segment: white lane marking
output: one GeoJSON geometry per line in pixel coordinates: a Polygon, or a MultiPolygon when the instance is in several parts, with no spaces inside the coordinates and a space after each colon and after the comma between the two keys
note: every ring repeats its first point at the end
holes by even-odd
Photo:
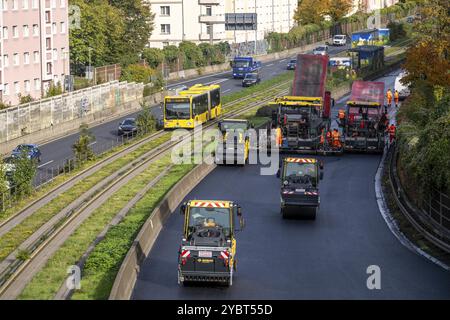
{"type": "Polygon", "coordinates": [[[225,93],[231,91],[231,89],[226,89],[228,90],[225,90],[221,93],[225,93]]]}
{"type": "Polygon", "coordinates": [[[47,162],[38,166],[38,168],[41,168],[49,164],[54,162],[54,160],[51,160],[47,162]]]}
{"type": "Polygon", "coordinates": [[[95,141],[91,143],[88,145],[91,146],[97,143],[97,141],[95,141]]]}
{"type": "Polygon", "coordinates": [[[230,71],[224,71],[226,72],[217,73],[200,77],[196,78],[194,78],[184,81],[175,83],[167,86],[167,88],[176,87],[183,84],[191,82],[195,82],[195,81],[207,78],[210,78],[218,75],[225,74],[230,74],[230,71]]]}
{"type": "Polygon", "coordinates": [[[220,79],[218,80],[217,80],[206,83],[204,84],[207,85],[218,84],[229,80],[231,79],[220,79]]]}
{"type": "Polygon", "coordinates": [[[275,65],[272,63],[265,66],[269,67],[275,65]]]}
{"type": "Polygon", "coordinates": [[[279,61],[280,63],[286,61],[286,59],[283,59],[279,61]]]}

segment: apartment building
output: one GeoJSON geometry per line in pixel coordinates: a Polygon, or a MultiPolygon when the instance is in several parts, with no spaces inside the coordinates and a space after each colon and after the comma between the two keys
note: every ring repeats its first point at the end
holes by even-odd
{"type": "Polygon", "coordinates": [[[298,0],[146,0],[150,2],[152,11],[155,15],[155,28],[149,40],[149,46],[160,48],[170,44],[176,45],[183,40],[190,41],[197,43],[204,42],[214,42],[227,41],[231,43],[238,43],[263,39],[268,32],[288,32],[294,25],[293,15],[297,5],[298,0]]]}
{"type": "Polygon", "coordinates": [[[70,74],[69,65],[69,37],[68,0],[0,0],[1,9],[0,20],[0,99],[5,104],[15,105],[19,103],[19,96],[29,95],[35,99],[41,98],[46,92],[52,83],[57,84],[63,84],[65,74],[70,74]]]}

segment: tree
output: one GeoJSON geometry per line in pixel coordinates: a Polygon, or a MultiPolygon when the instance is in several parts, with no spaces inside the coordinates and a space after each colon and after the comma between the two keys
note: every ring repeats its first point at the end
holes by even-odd
{"type": "Polygon", "coordinates": [[[109,0],[110,4],[122,11],[122,17],[124,17],[125,27],[125,32],[123,36],[122,47],[124,54],[121,61],[122,64],[127,65],[131,63],[135,63],[139,55],[148,43],[151,34],[153,30],[153,26],[154,14],[152,14],[149,2],[140,0],[109,0]]]}
{"type": "Polygon", "coordinates": [[[77,166],[81,165],[83,162],[94,159],[95,155],[91,147],[91,143],[95,141],[95,138],[90,131],[87,124],[82,124],[80,127],[80,135],[78,139],[72,147],[75,155],[77,166]]]}
{"type": "Polygon", "coordinates": [[[126,68],[122,70],[122,75],[121,80],[123,81],[143,83],[146,84],[150,82],[153,75],[155,75],[155,71],[148,66],[147,66],[140,64],[131,64],[126,67],[126,68]]]}
{"type": "Polygon", "coordinates": [[[7,177],[6,172],[6,165],[7,165],[1,158],[0,160],[0,211],[4,211],[5,207],[5,201],[9,192],[10,183],[7,177]]]}
{"type": "Polygon", "coordinates": [[[324,17],[326,10],[326,1],[308,0],[300,0],[297,8],[294,13],[294,19],[299,25],[314,24],[319,24],[324,21],[324,17]]]}
{"type": "Polygon", "coordinates": [[[149,105],[143,102],[141,105],[142,110],[137,117],[136,122],[136,123],[138,130],[138,134],[142,135],[143,134],[147,134],[152,132],[155,131],[156,127],[156,121],[151,111],[151,109],[149,105]]]}
{"type": "Polygon", "coordinates": [[[56,85],[52,83],[51,83],[49,88],[45,96],[47,98],[48,98],[60,95],[64,92],[63,91],[60,83],[58,82],[56,85]]]}
{"type": "Polygon", "coordinates": [[[18,96],[19,100],[19,104],[24,104],[29,103],[33,101],[34,101],[34,100],[30,94],[23,96],[19,93],[18,96]]]}
{"type": "Polygon", "coordinates": [[[31,193],[33,189],[33,182],[36,174],[37,168],[37,163],[35,160],[29,159],[27,150],[23,150],[19,156],[14,158],[13,163],[14,168],[11,179],[16,191],[19,196],[27,195],[31,193]]]}
{"type": "Polygon", "coordinates": [[[142,58],[145,59],[151,68],[156,69],[160,66],[164,59],[164,54],[162,50],[157,48],[145,48],[142,55],[142,58]]]}
{"type": "Polygon", "coordinates": [[[327,3],[326,4],[326,12],[331,18],[333,22],[337,22],[349,13],[353,6],[353,1],[351,0],[328,0],[323,2],[327,3]]]}

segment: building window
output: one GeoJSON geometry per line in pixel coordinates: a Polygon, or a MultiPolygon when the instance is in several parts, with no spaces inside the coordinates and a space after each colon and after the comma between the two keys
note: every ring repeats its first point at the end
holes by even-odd
{"type": "Polygon", "coordinates": [[[55,34],[57,33],[57,25],[54,21],[54,23],[52,23],[52,33],[55,34]]]}
{"type": "Polygon", "coordinates": [[[33,36],[39,36],[39,26],[36,24],[34,24],[33,27],[33,36]]]}
{"type": "Polygon", "coordinates": [[[53,60],[57,60],[58,58],[58,54],[57,49],[53,49],[53,60]]]}
{"type": "Polygon", "coordinates": [[[163,47],[169,46],[169,42],[162,42],[163,47]]]}
{"type": "Polygon", "coordinates": [[[6,83],[4,85],[4,95],[9,95],[9,85],[10,84],[6,83]]]}
{"type": "Polygon", "coordinates": [[[206,6],[206,16],[212,16],[212,7],[210,6],[206,6]]]}
{"type": "Polygon", "coordinates": [[[52,74],[52,63],[47,63],[46,68],[47,74],[52,74]]]}
{"type": "Polygon", "coordinates": [[[33,9],[37,9],[38,7],[38,0],[32,0],[32,7],[33,9]]]}
{"type": "Polygon", "coordinates": [[[60,0],[60,7],[63,8],[64,8],[66,4],[65,5],[66,1],[64,0],[60,0]]]}
{"type": "Polygon", "coordinates": [[[45,19],[46,23],[51,23],[51,12],[49,11],[45,11],[45,19]]]}
{"type": "Polygon", "coordinates": [[[60,25],[61,33],[64,33],[62,34],[66,33],[66,27],[65,22],[61,22],[60,25]]]}
{"type": "Polygon", "coordinates": [[[23,35],[24,37],[28,37],[29,35],[29,29],[28,25],[24,25],[23,28],[23,35]]]}
{"type": "Polygon", "coordinates": [[[170,34],[170,24],[161,24],[161,34],[170,34]]]}
{"type": "Polygon", "coordinates": [[[3,39],[8,39],[8,27],[3,27],[3,39]]]}
{"type": "Polygon", "coordinates": [[[13,58],[13,64],[16,66],[20,65],[19,64],[19,55],[18,53],[14,53],[13,58]]]}
{"type": "Polygon", "coordinates": [[[13,8],[11,9],[16,10],[18,9],[18,0],[13,0],[13,8]]]}
{"type": "Polygon", "coordinates": [[[56,0],[52,0],[51,2],[53,10],[55,7],[56,9],[56,0]]]}
{"type": "Polygon", "coordinates": [[[39,51],[34,51],[33,56],[34,63],[39,63],[40,61],[40,56],[39,51]]]}
{"type": "Polygon", "coordinates": [[[51,50],[51,38],[46,38],[46,48],[47,50],[51,50]]]}
{"type": "Polygon", "coordinates": [[[207,25],[206,28],[206,33],[209,35],[211,35],[212,25],[207,25]]]}
{"type": "Polygon", "coordinates": [[[8,10],[8,0],[2,0],[2,5],[3,5],[2,7],[4,11],[8,10]]]}
{"type": "Polygon", "coordinates": [[[29,64],[30,62],[30,56],[29,52],[25,52],[24,55],[24,64],[29,64]]]}
{"type": "Polygon", "coordinates": [[[15,94],[19,94],[20,92],[20,83],[16,81],[15,83],[14,81],[14,88],[15,94]]]}
{"type": "Polygon", "coordinates": [[[170,6],[161,6],[160,8],[161,12],[160,10],[161,14],[159,15],[164,16],[170,16],[170,6]]]}
{"type": "Polygon", "coordinates": [[[22,8],[26,10],[28,9],[28,0],[22,0],[22,8]]]}
{"type": "Polygon", "coordinates": [[[3,65],[4,67],[8,67],[9,65],[9,57],[7,54],[3,56],[3,65]]]}
{"type": "Polygon", "coordinates": [[[13,38],[18,38],[19,36],[18,28],[17,26],[13,26],[12,28],[13,38]]]}
{"type": "Polygon", "coordinates": [[[34,81],[34,87],[36,91],[40,91],[41,89],[40,79],[39,78],[35,78],[34,81]]]}
{"type": "Polygon", "coordinates": [[[24,82],[25,92],[30,93],[31,89],[30,81],[29,80],[25,80],[24,82]]]}

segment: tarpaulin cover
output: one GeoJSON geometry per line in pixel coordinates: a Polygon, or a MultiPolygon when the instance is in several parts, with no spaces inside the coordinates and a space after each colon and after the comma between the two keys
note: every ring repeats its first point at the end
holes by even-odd
{"type": "Polygon", "coordinates": [[[379,103],[380,105],[384,105],[384,94],[385,94],[384,90],[385,86],[384,82],[376,82],[362,81],[358,80],[353,82],[350,101],[354,101],[373,102],[379,103]]]}
{"type": "Polygon", "coordinates": [[[327,72],[328,60],[329,60],[328,56],[304,54],[299,54],[297,58],[297,66],[295,70],[295,74],[292,91],[292,96],[313,97],[324,97],[325,87],[327,72]]]}

